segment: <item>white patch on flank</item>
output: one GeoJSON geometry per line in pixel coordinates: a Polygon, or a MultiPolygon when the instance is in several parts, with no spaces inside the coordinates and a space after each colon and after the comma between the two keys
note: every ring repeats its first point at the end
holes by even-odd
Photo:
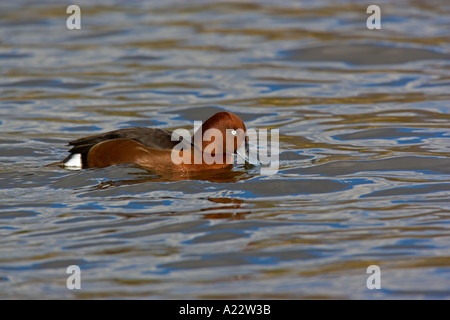
{"type": "Polygon", "coordinates": [[[81,170],[82,166],[81,154],[74,154],[64,163],[64,167],[71,170],[81,170]]]}

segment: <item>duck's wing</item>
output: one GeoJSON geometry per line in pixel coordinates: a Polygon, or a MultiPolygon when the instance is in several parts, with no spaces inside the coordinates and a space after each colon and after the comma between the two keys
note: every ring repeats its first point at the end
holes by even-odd
{"type": "Polygon", "coordinates": [[[139,127],[135,127],[131,128],[126,128],[89,136],[74,140],[68,143],[72,148],[68,151],[72,154],[78,154],[86,155],[93,146],[104,141],[122,138],[136,141],[149,148],[162,149],[171,149],[180,142],[178,137],[178,141],[172,141],[172,132],[162,129],[139,127]]]}

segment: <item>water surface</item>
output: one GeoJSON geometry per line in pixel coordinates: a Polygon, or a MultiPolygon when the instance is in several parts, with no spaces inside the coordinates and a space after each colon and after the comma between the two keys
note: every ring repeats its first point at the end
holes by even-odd
{"type": "Polygon", "coordinates": [[[66,29],[66,6],[53,1],[17,1],[0,4],[0,299],[99,298],[192,299],[239,298],[450,299],[450,76],[450,7],[446,1],[381,1],[382,30],[366,29],[366,5],[351,1],[328,2],[254,1],[249,2],[179,1],[120,2],[112,1],[78,2],[82,11],[81,30],[66,29]],[[75,171],[45,165],[65,158],[69,141],[87,135],[130,126],[149,126],[167,129],[192,128],[193,120],[203,120],[221,110],[233,111],[245,121],[247,128],[280,130],[280,169],[276,175],[263,175],[256,167],[237,165],[233,170],[207,174],[189,180],[168,178],[130,165],[75,171]],[[81,267],[82,290],[69,290],[66,286],[68,265],[81,267]],[[382,277],[381,289],[369,290],[366,285],[368,266],[379,265],[382,277]]]}

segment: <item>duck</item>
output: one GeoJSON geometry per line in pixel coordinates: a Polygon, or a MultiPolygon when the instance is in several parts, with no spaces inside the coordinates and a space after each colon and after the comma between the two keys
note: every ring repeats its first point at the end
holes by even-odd
{"type": "Polygon", "coordinates": [[[157,128],[139,127],[124,128],[81,138],[68,142],[70,147],[69,154],[60,164],[65,168],[76,170],[91,168],[102,168],[122,164],[133,164],[153,171],[170,172],[174,173],[199,172],[232,167],[236,153],[243,161],[248,161],[249,146],[246,126],[240,117],[228,111],[223,111],[215,114],[208,119],[190,136],[187,130],[180,130],[171,131],[157,128]]]}

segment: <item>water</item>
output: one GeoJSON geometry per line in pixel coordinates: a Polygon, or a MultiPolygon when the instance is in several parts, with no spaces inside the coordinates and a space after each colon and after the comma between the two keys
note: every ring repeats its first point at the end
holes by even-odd
{"type": "Polygon", "coordinates": [[[162,299],[243,298],[450,299],[450,132],[449,128],[450,6],[446,1],[380,1],[382,30],[366,29],[366,4],[350,1],[328,2],[253,1],[244,3],[204,1],[152,1],[148,2],[80,1],[82,30],[66,29],[66,5],[51,1],[14,1],[0,4],[0,299],[36,298],[139,298],[162,299]],[[192,128],[194,120],[204,120],[221,109],[237,113],[251,129],[280,129],[280,169],[276,175],[262,175],[255,167],[239,165],[230,172],[208,173],[190,180],[167,178],[130,165],[77,171],[45,166],[67,156],[67,141],[87,135],[133,126],[147,126],[170,129],[192,128]],[[68,265],[81,267],[81,290],[69,290],[66,285],[68,265]],[[379,265],[381,272],[381,289],[367,289],[368,266],[379,265]]]}

